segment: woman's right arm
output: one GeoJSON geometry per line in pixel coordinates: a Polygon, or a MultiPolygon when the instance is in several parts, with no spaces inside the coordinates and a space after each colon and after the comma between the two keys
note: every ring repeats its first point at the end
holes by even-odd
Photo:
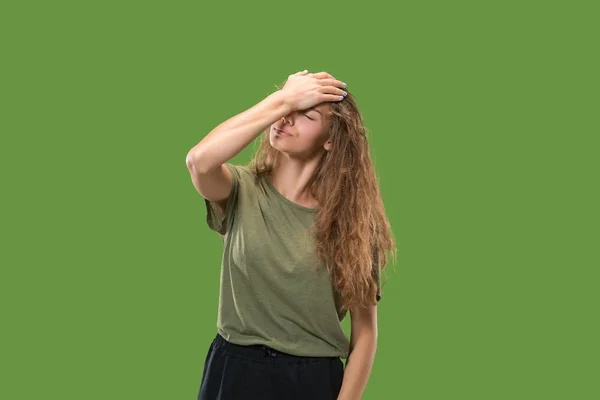
{"type": "Polygon", "coordinates": [[[278,120],[292,112],[293,108],[285,99],[285,94],[278,90],[267,97],[249,109],[225,121],[216,127],[196,145],[189,151],[186,157],[186,163],[188,167],[201,174],[217,169],[237,155],[267,128],[278,120]]]}

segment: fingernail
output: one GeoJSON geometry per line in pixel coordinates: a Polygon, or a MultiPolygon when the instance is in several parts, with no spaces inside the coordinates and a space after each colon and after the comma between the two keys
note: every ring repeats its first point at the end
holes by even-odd
{"type": "Polygon", "coordinates": [[[343,86],[345,87],[348,85],[344,82],[342,82],[343,86]]]}

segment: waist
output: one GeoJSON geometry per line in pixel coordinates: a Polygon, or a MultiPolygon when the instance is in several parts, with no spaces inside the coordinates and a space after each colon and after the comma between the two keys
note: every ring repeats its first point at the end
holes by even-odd
{"type": "Polygon", "coordinates": [[[273,348],[263,344],[241,345],[227,341],[220,333],[217,333],[214,344],[215,346],[224,348],[226,351],[232,355],[252,359],[274,359],[285,360],[290,362],[299,363],[307,363],[329,361],[339,359],[339,357],[331,356],[316,357],[312,356],[303,356],[290,354],[273,348]]]}

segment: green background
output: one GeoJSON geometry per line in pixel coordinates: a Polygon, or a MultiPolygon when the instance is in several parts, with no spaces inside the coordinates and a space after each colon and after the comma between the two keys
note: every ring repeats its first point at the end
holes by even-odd
{"type": "MultiPolygon", "coordinates": [[[[364,399],[446,400],[599,399],[598,255],[598,14],[589,2],[510,1],[364,2],[230,2],[168,1],[37,2],[3,4],[0,9],[1,107],[2,238],[0,290],[2,309],[2,379],[0,399],[196,399],[206,353],[215,333],[222,240],[206,226],[203,200],[193,187],[185,162],[186,153],[218,124],[260,102],[291,74],[301,70],[325,71],[348,83],[364,116],[383,198],[398,246],[398,262],[389,269],[379,310],[379,346],[364,399]]],[[[254,149],[246,148],[231,162],[248,163],[254,149]]]]}

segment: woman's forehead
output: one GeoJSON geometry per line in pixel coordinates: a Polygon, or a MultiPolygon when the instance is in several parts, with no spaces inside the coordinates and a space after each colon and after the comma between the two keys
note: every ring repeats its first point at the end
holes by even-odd
{"type": "Polygon", "coordinates": [[[322,115],[326,115],[330,113],[331,109],[331,104],[328,102],[323,102],[314,107],[315,108],[320,111],[322,115]]]}

